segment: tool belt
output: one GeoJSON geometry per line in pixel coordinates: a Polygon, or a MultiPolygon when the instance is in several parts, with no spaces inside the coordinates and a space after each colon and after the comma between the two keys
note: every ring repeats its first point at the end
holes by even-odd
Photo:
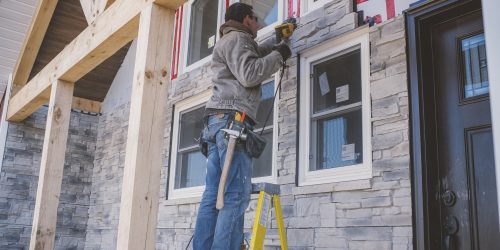
{"type": "MultiPolygon", "coordinates": [[[[238,143],[243,145],[245,149],[249,154],[253,158],[259,158],[266,146],[266,141],[264,137],[254,132],[249,122],[244,122],[242,123],[234,119],[235,115],[234,116],[235,112],[226,112],[226,114],[229,114],[229,118],[225,128],[240,131],[246,135],[246,139],[242,140],[240,139],[238,143]]],[[[201,153],[206,157],[208,156],[208,141],[204,140],[202,134],[199,141],[201,153]]],[[[208,117],[205,117],[204,122],[205,128],[208,124],[208,117]]]]}

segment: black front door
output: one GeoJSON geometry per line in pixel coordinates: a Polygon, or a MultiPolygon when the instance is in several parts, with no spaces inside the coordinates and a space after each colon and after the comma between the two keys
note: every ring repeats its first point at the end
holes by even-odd
{"type": "Polygon", "coordinates": [[[488,68],[483,30],[481,10],[474,10],[463,15],[433,26],[431,31],[432,61],[434,65],[435,95],[434,129],[437,143],[434,148],[437,161],[437,169],[435,178],[429,191],[434,194],[435,199],[431,201],[430,222],[436,233],[431,241],[436,245],[441,245],[442,249],[500,249],[500,241],[492,133],[489,94],[488,68]]]}

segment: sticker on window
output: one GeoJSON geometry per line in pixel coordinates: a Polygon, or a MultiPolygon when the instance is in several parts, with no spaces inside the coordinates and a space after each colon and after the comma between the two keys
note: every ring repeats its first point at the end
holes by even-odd
{"type": "Polygon", "coordinates": [[[211,36],[208,40],[208,47],[209,49],[213,47],[215,44],[215,35],[211,36]]]}
{"type": "Polygon", "coordinates": [[[342,161],[356,160],[355,159],[355,144],[345,144],[347,145],[342,145],[341,157],[342,161]]]}
{"type": "Polygon", "coordinates": [[[349,100],[349,85],[343,85],[343,86],[336,88],[336,103],[337,103],[349,100]]]}
{"type": "Polygon", "coordinates": [[[330,89],[326,72],[319,76],[319,82],[321,94],[323,96],[329,93],[330,91],[330,89]]]}

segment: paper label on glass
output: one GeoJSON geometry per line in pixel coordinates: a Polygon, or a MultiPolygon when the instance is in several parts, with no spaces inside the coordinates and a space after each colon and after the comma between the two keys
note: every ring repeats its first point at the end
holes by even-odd
{"type": "Polygon", "coordinates": [[[326,72],[319,76],[319,80],[321,95],[323,96],[329,93],[330,91],[328,80],[326,73],[326,72]]]}
{"type": "Polygon", "coordinates": [[[342,149],[341,156],[342,161],[355,160],[355,144],[348,144],[346,145],[342,145],[342,149]]]}
{"type": "Polygon", "coordinates": [[[343,86],[336,88],[336,103],[337,103],[349,100],[349,85],[343,85],[343,86]]]}
{"type": "Polygon", "coordinates": [[[215,35],[211,36],[208,40],[208,48],[212,48],[215,44],[215,35]]]}

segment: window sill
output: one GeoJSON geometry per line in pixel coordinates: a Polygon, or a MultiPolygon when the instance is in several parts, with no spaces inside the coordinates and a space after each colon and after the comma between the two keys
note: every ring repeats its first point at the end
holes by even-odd
{"type": "MultiPolygon", "coordinates": [[[[200,196],[197,197],[181,198],[168,199],[170,200],[164,200],[160,201],[160,205],[167,206],[185,205],[188,204],[199,204],[201,201],[202,197],[200,196]]],[[[250,200],[257,200],[259,196],[259,194],[251,194],[250,200]]]]}

